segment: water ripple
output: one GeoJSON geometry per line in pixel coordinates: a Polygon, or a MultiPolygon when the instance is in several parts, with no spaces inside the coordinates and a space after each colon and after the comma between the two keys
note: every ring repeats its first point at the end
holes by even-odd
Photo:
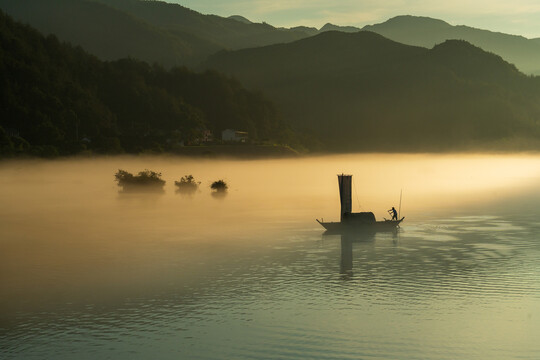
{"type": "MultiPolygon", "coordinates": [[[[478,358],[533,359],[540,352],[540,347],[529,334],[540,334],[540,271],[537,266],[540,249],[532,230],[521,224],[511,224],[498,217],[440,219],[435,227],[413,225],[396,236],[381,233],[369,241],[355,241],[342,251],[340,237],[319,238],[311,231],[301,232],[268,246],[263,244],[229,262],[219,261],[209,268],[206,261],[197,282],[172,281],[158,293],[122,298],[121,303],[107,304],[86,303],[83,308],[67,302],[54,311],[20,313],[0,333],[0,353],[3,359],[80,358],[115,358],[144,359],[150,357],[202,359],[234,358],[239,359],[414,359],[435,358],[439,359],[478,358]]],[[[187,264],[170,263],[181,273],[187,264]]]]}

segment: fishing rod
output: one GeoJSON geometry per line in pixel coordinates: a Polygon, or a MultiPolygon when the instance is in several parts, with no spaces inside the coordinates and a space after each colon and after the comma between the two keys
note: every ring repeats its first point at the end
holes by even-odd
{"type": "Polygon", "coordinates": [[[402,190],[401,188],[400,195],[400,199],[398,213],[398,218],[401,218],[401,211],[402,195],[402,190]]]}

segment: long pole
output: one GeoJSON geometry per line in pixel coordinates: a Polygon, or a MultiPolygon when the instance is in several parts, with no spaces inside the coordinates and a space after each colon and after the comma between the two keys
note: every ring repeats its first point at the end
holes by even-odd
{"type": "Polygon", "coordinates": [[[401,188],[400,195],[399,209],[398,212],[398,218],[401,218],[400,213],[401,209],[402,197],[402,190],[401,188]]]}

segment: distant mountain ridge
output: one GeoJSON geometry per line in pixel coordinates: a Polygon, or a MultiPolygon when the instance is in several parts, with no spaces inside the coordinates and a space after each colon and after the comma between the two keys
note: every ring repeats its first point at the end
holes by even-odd
{"type": "Polygon", "coordinates": [[[177,31],[190,33],[226,49],[236,49],[261,46],[277,43],[294,41],[307,36],[305,33],[293,30],[277,28],[265,23],[247,23],[236,19],[226,18],[214,15],[204,15],[177,4],[160,1],[120,0],[92,0],[96,1],[102,1],[108,5],[129,13],[153,25],[174,33],[177,31]]]}
{"type": "Polygon", "coordinates": [[[231,19],[247,24],[252,24],[253,22],[246,18],[240,15],[233,15],[228,17],[230,19],[231,19]]]}
{"type": "Polygon", "coordinates": [[[379,24],[365,26],[361,30],[376,32],[390,39],[406,44],[430,48],[449,39],[455,39],[464,40],[487,51],[500,55],[506,60],[514,64],[523,72],[529,74],[540,74],[540,42],[536,39],[528,39],[522,36],[512,35],[464,26],[453,26],[441,20],[424,17],[405,15],[395,17],[379,24]]]}
{"type": "Polygon", "coordinates": [[[210,15],[203,15],[179,5],[158,1],[119,0],[0,0],[0,8],[17,20],[30,24],[45,34],[54,34],[60,39],[82,47],[104,60],[114,60],[127,57],[132,57],[152,63],[157,62],[168,67],[178,65],[195,66],[208,56],[222,49],[235,49],[294,41],[309,35],[301,31],[275,28],[267,24],[258,24],[210,15]]]}
{"type": "Polygon", "coordinates": [[[335,25],[330,23],[326,23],[319,31],[320,32],[333,31],[352,32],[356,32],[361,31],[361,29],[357,27],[351,26],[343,26],[335,25]]]}
{"type": "Polygon", "coordinates": [[[499,55],[509,62],[515,64],[523,73],[540,75],[540,38],[528,39],[522,36],[490,31],[462,25],[454,26],[442,20],[428,17],[405,15],[397,16],[379,24],[367,25],[362,28],[351,26],[341,26],[328,23],[319,29],[302,27],[295,28],[303,31],[311,35],[315,35],[327,31],[355,32],[362,31],[369,31],[377,33],[387,38],[404,44],[431,48],[447,40],[464,40],[485,50],[499,55]]]}
{"type": "Polygon", "coordinates": [[[99,2],[75,0],[0,0],[0,8],[18,20],[28,23],[45,34],[54,34],[60,39],[82,47],[86,50],[104,60],[116,60],[121,58],[132,57],[152,63],[156,62],[169,66],[198,63],[196,53],[208,54],[217,51],[221,48],[207,41],[193,37],[193,35],[180,33],[172,34],[139,19],[130,14],[99,2]]]}
{"type": "Polygon", "coordinates": [[[239,14],[228,18],[212,15],[204,15],[179,5],[162,1],[118,0],[0,0],[0,8],[18,20],[28,23],[46,34],[53,33],[61,39],[80,46],[104,60],[113,60],[130,56],[151,63],[156,62],[169,67],[177,65],[195,66],[220,50],[233,50],[259,47],[273,44],[288,43],[328,31],[357,32],[362,30],[376,32],[390,39],[406,44],[430,48],[449,39],[460,39],[501,56],[527,74],[540,74],[540,40],[532,39],[463,26],[453,26],[442,20],[408,15],[398,16],[379,24],[365,26],[361,29],[353,26],[341,26],[328,23],[319,29],[303,26],[289,28],[277,28],[265,23],[254,23],[239,14]]]}
{"type": "Polygon", "coordinates": [[[526,138],[538,139],[540,135],[540,79],[527,77],[500,57],[460,40],[449,40],[430,49],[406,45],[388,39],[378,34],[366,31],[351,33],[330,31],[292,43],[220,53],[211,57],[206,66],[235,77],[250,88],[263,90],[279,107],[287,120],[298,128],[313,131],[332,149],[343,151],[374,150],[420,150],[455,149],[488,144],[526,138]]]}
{"type": "Polygon", "coordinates": [[[313,35],[327,31],[339,31],[346,32],[369,31],[377,33],[387,38],[404,44],[431,48],[447,40],[464,40],[487,51],[489,51],[501,56],[506,60],[514,64],[524,73],[540,75],[540,38],[528,39],[522,36],[490,31],[462,25],[454,26],[442,20],[428,17],[405,15],[397,16],[379,24],[367,25],[362,28],[351,26],[341,26],[328,23],[318,30],[314,31],[303,30],[313,35]]]}

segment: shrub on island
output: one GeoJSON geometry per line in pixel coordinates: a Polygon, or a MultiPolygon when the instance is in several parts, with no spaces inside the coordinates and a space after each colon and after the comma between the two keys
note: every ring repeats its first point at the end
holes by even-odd
{"type": "Polygon", "coordinates": [[[191,194],[197,191],[201,182],[195,181],[194,177],[191,175],[186,175],[179,180],[181,181],[175,181],[175,185],[177,186],[177,192],[188,194],[191,194]]]}
{"type": "Polygon", "coordinates": [[[119,186],[123,187],[123,191],[154,191],[158,190],[162,191],[165,184],[165,180],[161,179],[161,173],[160,173],[146,169],[140,172],[136,176],[124,170],[119,169],[115,175],[115,179],[119,186]]]}
{"type": "Polygon", "coordinates": [[[217,192],[226,192],[226,191],[228,188],[228,186],[224,180],[217,180],[212,183],[210,187],[217,192]]]}

